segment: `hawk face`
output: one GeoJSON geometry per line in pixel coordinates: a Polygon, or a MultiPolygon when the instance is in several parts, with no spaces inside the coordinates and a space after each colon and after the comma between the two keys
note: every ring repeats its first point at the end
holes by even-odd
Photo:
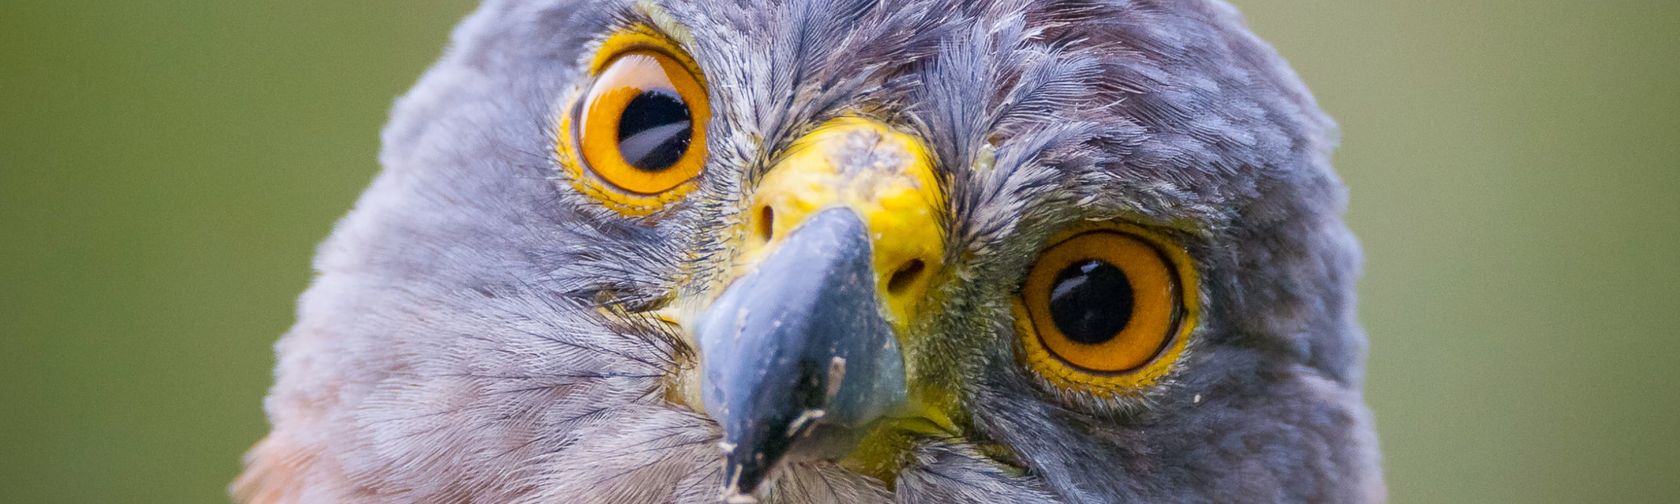
{"type": "Polygon", "coordinates": [[[1281,60],[1244,30],[1235,11],[1219,1],[842,0],[778,2],[489,0],[456,31],[453,48],[398,105],[384,136],[383,171],[323,247],[296,326],[278,343],[278,381],[266,403],[275,430],[252,451],[235,494],[247,501],[700,502],[730,500],[956,502],[1367,501],[1383,499],[1375,440],[1359,390],[1365,341],[1352,311],[1358,251],[1339,216],[1345,198],[1327,160],[1335,129],[1281,60]]]}

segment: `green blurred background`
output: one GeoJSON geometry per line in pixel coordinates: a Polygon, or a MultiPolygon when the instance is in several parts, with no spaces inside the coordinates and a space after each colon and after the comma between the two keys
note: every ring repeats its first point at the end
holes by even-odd
{"type": "MultiPolygon", "coordinates": [[[[1680,494],[1680,372],[1676,371],[1680,242],[1680,1],[1239,0],[1257,31],[1283,51],[1345,130],[1336,164],[1352,189],[1351,224],[1364,241],[1369,262],[1360,301],[1372,344],[1367,395],[1377,415],[1392,496],[1395,502],[1659,502],[1680,494]]],[[[293,299],[308,283],[311,251],[376,170],[377,135],[389,105],[439,53],[451,24],[473,7],[469,0],[148,1],[6,0],[0,6],[0,395],[0,502],[218,502],[242,452],[266,430],[259,403],[270,381],[271,343],[292,321],[293,299]]]]}

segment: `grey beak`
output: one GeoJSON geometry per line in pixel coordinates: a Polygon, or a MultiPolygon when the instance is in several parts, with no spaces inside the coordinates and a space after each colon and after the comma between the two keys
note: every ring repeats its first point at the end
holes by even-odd
{"type": "Polygon", "coordinates": [[[785,456],[839,457],[849,450],[864,427],[905,404],[906,390],[903,357],[878,297],[869,236],[863,223],[851,209],[835,207],[810,216],[761,262],[757,270],[735,280],[698,321],[696,329],[702,357],[702,397],[706,411],[723,426],[726,455],[725,481],[730,495],[751,494],[785,456]]]}

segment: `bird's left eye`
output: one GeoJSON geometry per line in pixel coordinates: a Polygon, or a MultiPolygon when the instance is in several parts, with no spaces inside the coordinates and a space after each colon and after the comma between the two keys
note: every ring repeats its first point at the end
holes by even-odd
{"type": "Polygon", "coordinates": [[[563,115],[558,150],[580,189],[623,213],[637,215],[652,213],[692,189],[694,180],[702,173],[706,158],[706,127],[709,116],[708,98],[690,60],[667,41],[637,31],[609,39],[598,59],[597,75],[586,90],[563,115]]]}
{"type": "Polygon", "coordinates": [[[1064,388],[1104,394],[1135,394],[1167,373],[1182,348],[1196,312],[1195,277],[1182,251],[1167,240],[1143,229],[1114,226],[1079,231],[1054,242],[1042,253],[1029,272],[1017,302],[1017,318],[1027,364],[1044,379],[1064,388]]]}

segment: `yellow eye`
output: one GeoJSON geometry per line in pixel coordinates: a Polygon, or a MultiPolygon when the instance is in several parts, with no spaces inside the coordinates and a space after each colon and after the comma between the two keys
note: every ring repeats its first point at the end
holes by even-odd
{"type": "Polygon", "coordinates": [[[706,92],[689,59],[668,42],[640,31],[629,31],[609,39],[598,56],[594,81],[562,118],[558,150],[577,187],[616,210],[629,215],[647,215],[684,196],[694,185],[693,181],[702,173],[706,159],[706,126],[710,115],[706,92]]]}
{"type": "Polygon", "coordinates": [[[1183,348],[1197,313],[1195,276],[1182,249],[1140,228],[1112,226],[1080,230],[1055,242],[1043,252],[1029,272],[1016,306],[1018,325],[1029,366],[1041,376],[1061,387],[1104,394],[1137,394],[1166,374],[1183,348]]]}

